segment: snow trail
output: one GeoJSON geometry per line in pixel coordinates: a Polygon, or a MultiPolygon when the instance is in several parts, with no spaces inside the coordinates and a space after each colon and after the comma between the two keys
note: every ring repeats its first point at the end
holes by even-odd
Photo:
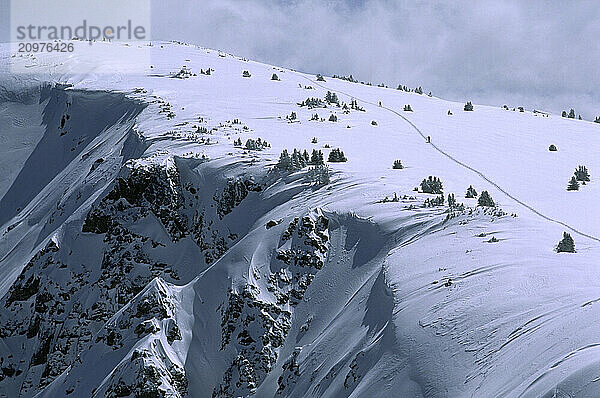
{"type": "MultiPolygon", "coordinates": [[[[429,140],[428,144],[435,150],[450,160],[476,174],[515,202],[524,207],[545,220],[558,224],[568,229],[572,232],[576,234],[594,241],[600,242],[600,238],[581,231],[562,221],[555,219],[544,214],[530,205],[519,199],[500,186],[480,171],[457,159],[430,141],[429,140]]],[[[296,72],[297,75],[324,89],[335,91],[360,101],[386,110],[400,117],[406,122],[426,141],[428,136],[423,133],[414,123],[405,116],[393,109],[361,98],[340,90],[334,90],[301,74],[296,72]]]]}

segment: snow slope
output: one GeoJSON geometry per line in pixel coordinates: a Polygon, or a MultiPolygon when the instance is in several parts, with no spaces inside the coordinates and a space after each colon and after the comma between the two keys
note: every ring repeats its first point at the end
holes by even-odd
{"type": "Polygon", "coordinates": [[[599,240],[596,171],[600,170],[598,124],[541,113],[475,105],[474,112],[463,112],[463,103],[325,77],[325,82],[296,71],[248,61],[229,54],[181,43],[77,44],[70,58],[50,54],[2,59],[26,67],[31,75],[0,75],[0,140],[8,144],[0,151],[0,236],[0,370],[0,396],[47,397],[77,396],[260,397],[482,397],[595,396],[600,395],[596,308],[600,299],[599,240]],[[312,185],[307,167],[292,173],[274,168],[282,149],[321,149],[325,155],[339,146],[349,161],[331,164],[331,183],[312,185]],[[452,192],[466,208],[425,207],[423,202],[436,196],[413,191],[427,175],[442,178],[445,196],[452,192]],[[347,105],[353,98],[364,111],[332,105],[311,109],[297,105],[309,97],[323,99],[329,90],[347,105]],[[581,164],[588,166],[593,180],[574,193],[564,189],[574,169],[581,164]],[[463,196],[468,186],[489,191],[499,207],[483,208],[463,196]],[[574,236],[577,254],[558,254],[553,250],[565,230],[574,236]],[[233,144],[236,139],[265,139],[271,146],[250,151],[233,144]],[[150,51],[152,63],[143,75],[132,62],[141,51],[150,51]],[[95,65],[93,74],[74,73],[81,65],[95,65]],[[392,170],[395,159],[401,159],[405,169],[392,170]],[[381,202],[397,193],[399,201],[381,202]]]}

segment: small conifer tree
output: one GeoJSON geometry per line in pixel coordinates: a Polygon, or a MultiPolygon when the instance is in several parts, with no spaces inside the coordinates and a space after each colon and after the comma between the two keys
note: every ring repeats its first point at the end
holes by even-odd
{"type": "Polygon", "coordinates": [[[574,241],[570,234],[566,232],[563,232],[563,237],[556,247],[556,251],[559,253],[563,252],[570,253],[575,253],[575,246],[574,241]]]}
{"type": "Polygon", "coordinates": [[[468,198],[474,198],[478,195],[475,189],[470,185],[467,190],[466,193],[465,197],[468,198]]]}
{"type": "Polygon", "coordinates": [[[590,181],[590,176],[588,171],[586,167],[581,165],[575,170],[574,174],[577,180],[585,183],[590,181]]]}
{"type": "Polygon", "coordinates": [[[465,105],[464,107],[464,111],[473,111],[474,108],[471,102],[472,101],[468,101],[465,105]]]}
{"type": "Polygon", "coordinates": [[[572,176],[567,187],[567,191],[575,191],[579,190],[580,185],[575,176],[572,176]]]}
{"type": "Polygon", "coordinates": [[[405,167],[402,164],[401,160],[397,159],[399,160],[395,160],[393,164],[393,169],[402,169],[405,167]]]}
{"type": "Polygon", "coordinates": [[[478,206],[489,207],[495,207],[495,204],[490,194],[486,191],[482,191],[481,195],[479,197],[478,202],[478,206]]]}

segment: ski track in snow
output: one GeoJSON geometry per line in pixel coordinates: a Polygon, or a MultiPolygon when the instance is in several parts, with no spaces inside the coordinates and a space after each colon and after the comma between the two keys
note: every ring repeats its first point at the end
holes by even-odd
{"type": "MultiPolygon", "coordinates": [[[[574,233],[600,243],[600,238],[581,231],[562,221],[550,217],[542,213],[530,205],[522,201],[504,189],[480,171],[457,159],[430,141],[429,143],[435,150],[455,163],[473,172],[492,185],[509,198],[545,220],[561,225],[568,229],[574,233]]],[[[320,87],[333,92],[335,91],[360,101],[386,110],[400,117],[406,122],[426,141],[428,137],[409,119],[397,111],[393,109],[361,98],[340,90],[335,90],[310,79],[303,75],[296,72],[297,75],[308,81],[320,87]]]]}

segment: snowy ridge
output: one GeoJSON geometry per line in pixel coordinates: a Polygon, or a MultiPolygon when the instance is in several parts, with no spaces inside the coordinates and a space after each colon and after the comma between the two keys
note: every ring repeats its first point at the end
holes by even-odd
{"type": "Polygon", "coordinates": [[[31,76],[1,76],[0,128],[11,149],[19,143],[7,126],[26,138],[18,156],[0,158],[0,168],[7,171],[0,190],[0,370],[0,396],[314,397],[446,397],[593,396],[598,394],[597,328],[600,272],[597,266],[600,209],[592,205],[599,192],[594,176],[600,170],[598,125],[542,114],[475,105],[474,112],[463,112],[463,103],[325,77],[322,83],[314,76],[241,59],[225,53],[179,43],[83,44],[67,62],[51,54],[10,58],[37,73],[31,76]],[[322,151],[330,171],[329,180],[315,178],[302,151],[322,151]],[[593,179],[576,193],[565,190],[570,173],[581,163],[589,168],[593,179]],[[482,207],[464,195],[468,185],[490,192],[498,207],[482,207]],[[413,190],[428,175],[441,178],[445,198],[413,190]],[[128,55],[149,49],[153,56],[146,74],[135,74],[128,55]],[[554,249],[565,228],[575,231],[576,254],[555,253],[554,249]],[[97,64],[94,75],[69,73],[70,65],[97,64]],[[344,152],[347,162],[327,162],[328,156],[337,147],[344,152]],[[282,149],[288,149],[291,161],[276,168],[282,149]],[[404,169],[391,169],[396,159],[401,159],[404,169]],[[444,200],[454,192],[457,205],[444,200]],[[558,152],[548,152],[549,144],[557,144],[558,152]],[[409,103],[413,112],[400,111],[409,103]]]}

